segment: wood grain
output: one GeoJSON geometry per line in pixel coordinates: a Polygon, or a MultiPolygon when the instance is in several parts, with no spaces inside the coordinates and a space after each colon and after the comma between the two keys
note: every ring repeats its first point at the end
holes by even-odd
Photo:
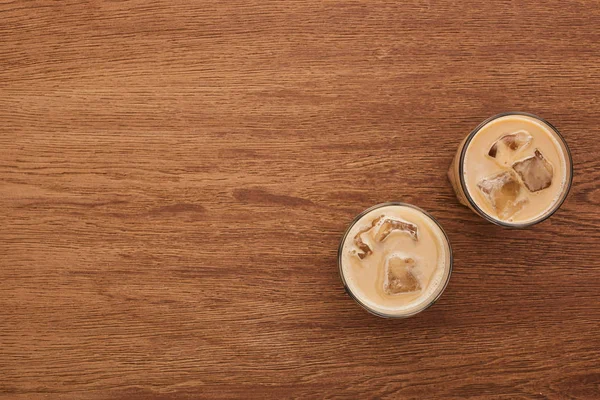
{"type": "Polygon", "coordinates": [[[373,398],[600,399],[600,160],[600,7],[598,1],[285,1],[15,1],[0,2],[0,399],[373,398]],[[507,110],[524,110],[547,118],[563,132],[573,152],[576,176],[570,196],[555,217],[530,229],[515,231],[493,226],[458,204],[444,175],[459,141],[485,117],[507,110]],[[336,269],[336,247],[349,221],[364,208],[389,200],[409,201],[431,212],[446,228],[454,249],[454,273],[447,291],[437,305],[412,319],[389,321],[366,314],[344,292],[336,269]]]}

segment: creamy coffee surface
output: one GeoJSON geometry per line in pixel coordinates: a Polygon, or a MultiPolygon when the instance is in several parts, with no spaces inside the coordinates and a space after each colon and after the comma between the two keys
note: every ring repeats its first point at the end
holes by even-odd
{"type": "Polygon", "coordinates": [[[441,229],[428,215],[417,209],[406,205],[387,205],[373,210],[361,217],[350,229],[343,243],[341,268],[345,283],[357,299],[367,307],[379,313],[392,316],[410,315],[423,309],[442,292],[450,273],[450,249],[446,237],[441,229]]]}
{"type": "Polygon", "coordinates": [[[466,189],[477,206],[488,215],[501,221],[518,224],[530,222],[549,212],[561,198],[567,183],[567,156],[561,146],[556,133],[542,121],[532,117],[523,115],[508,115],[490,121],[478,131],[468,145],[464,159],[463,172],[466,189]]]}

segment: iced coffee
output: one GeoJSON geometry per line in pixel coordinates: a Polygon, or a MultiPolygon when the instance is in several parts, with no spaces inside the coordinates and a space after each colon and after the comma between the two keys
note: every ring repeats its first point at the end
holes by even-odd
{"type": "Polygon", "coordinates": [[[570,153],[566,143],[557,130],[547,122],[535,116],[524,113],[509,113],[496,116],[484,122],[469,135],[460,145],[448,174],[459,201],[486,219],[500,225],[516,227],[523,227],[535,224],[548,217],[558,209],[567,196],[572,181],[572,163],[570,153]]]}
{"type": "Polygon", "coordinates": [[[357,217],[348,229],[340,245],[338,256],[338,262],[342,280],[349,294],[361,305],[369,311],[377,315],[387,317],[405,317],[413,315],[423,310],[433,303],[442,293],[450,277],[452,265],[452,257],[450,244],[443,230],[433,218],[422,210],[411,205],[400,203],[386,203],[367,210],[357,217]]]}

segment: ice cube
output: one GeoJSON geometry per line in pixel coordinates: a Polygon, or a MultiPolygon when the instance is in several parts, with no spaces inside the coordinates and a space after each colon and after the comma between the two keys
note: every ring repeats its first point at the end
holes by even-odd
{"type": "Polygon", "coordinates": [[[513,161],[516,154],[530,144],[532,137],[527,131],[522,130],[502,136],[492,145],[487,155],[492,158],[501,165],[508,165],[513,161]]]}
{"type": "Polygon", "coordinates": [[[418,241],[418,229],[416,225],[399,219],[390,218],[386,218],[380,223],[380,227],[375,237],[376,240],[380,242],[384,240],[394,231],[399,231],[407,233],[413,240],[418,241]]]}
{"type": "Polygon", "coordinates": [[[511,217],[516,213],[521,210],[528,201],[523,195],[523,188],[517,176],[514,172],[509,170],[497,174],[483,179],[476,185],[494,208],[499,218],[503,219],[507,219],[511,217]]]}
{"type": "Polygon", "coordinates": [[[536,192],[547,188],[551,185],[553,176],[553,166],[546,160],[538,149],[535,149],[534,156],[529,157],[513,164],[512,167],[520,176],[526,187],[532,192],[536,192]]]}
{"type": "Polygon", "coordinates": [[[372,250],[370,246],[362,240],[362,234],[366,233],[375,227],[384,216],[382,215],[373,220],[370,226],[362,229],[355,235],[354,239],[354,243],[357,248],[354,252],[360,259],[364,259],[368,255],[372,254],[372,250]]]}
{"type": "Polygon", "coordinates": [[[396,256],[392,256],[386,260],[385,270],[384,291],[386,294],[391,295],[413,292],[421,290],[421,285],[419,281],[412,271],[416,266],[416,261],[412,258],[407,258],[396,256]]]}

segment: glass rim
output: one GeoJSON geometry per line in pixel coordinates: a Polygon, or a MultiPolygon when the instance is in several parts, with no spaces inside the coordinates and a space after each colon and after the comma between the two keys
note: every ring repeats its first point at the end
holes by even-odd
{"type": "Polygon", "coordinates": [[[388,202],[380,203],[366,209],[357,215],[351,222],[345,232],[340,242],[338,249],[338,267],[340,276],[346,293],[359,305],[368,312],[379,317],[393,319],[401,319],[413,316],[425,310],[435,304],[442,295],[449,283],[453,268],[453,256],[451,244],[447,234],[439,222],[430,214],[424,210],[412,204],[392,201],[388,202]],[[368,213],[372,211],[387,206],[403,206],[415,209],[423,214],[436,224],[442,233],[445,241],[448,247],[449,259],[448,272],[440,291],[434,296],[431,299],[425,306],[407,314],[397,315],[382,313],[371,308],[360,300],[351,290],[346,281],[343,270],[342,265],[343,248],[347,237],[350,231],[359,220],[368,213]]]}
{"type": "Polygon", "coordinates": [[[460,183],[466,198],[473,209],[482,217],[488,221],[500,226],[511,228],[523,228],[535,225],[544,221],[553,215],[562,205],[568,196],[572,186],[573,176],[573,162],[571,153],[568,144],[562,135],[556,127],[546,120],[536,115],[526,112],[510,111],[497,114],[486,119],[477,126],[467,137],[461,150],[458,166],[460,183]],[[556,135],[563,145],[565,150],[567,160],[566,161],[568,169],[567,180],[565,187],[559,201],[555,202],[549,212],[534,220],[522,223],[511,223],[497,219],[489,215],[478,206],[469,192],[464,177],[464,161],[468,146],[477,133],[487,124],[497,119],[511,115],[519,115],[531,117],[547,125],[556,135]]]}

